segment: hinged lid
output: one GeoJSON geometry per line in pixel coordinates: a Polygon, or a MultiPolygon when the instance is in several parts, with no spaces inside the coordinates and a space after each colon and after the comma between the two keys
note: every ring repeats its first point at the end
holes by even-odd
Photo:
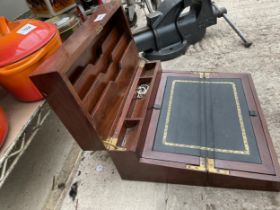
{"type": "Polygon", "coordinates": [[[55,26],[49,23],[43,22],[37,20],[29,19],[21,20],[14,22],[10,22],[4,17],[0,15],[0,67],[11,64],[20,60],[28,56],[38,50],[42,47],[48,43],[55,34],[57,30],[55,26]]]}
{"type": "Polygon", "coordinates": [[[113,137],[115,128],[119,120],[126,97],[129,91],[139,64],[138,52],[130,31],[125,15],[119,2],[114,1],[108,4],[100,6],[95,12],[63,45],[56,53],[40,66],[37,72],[33,74],[32,79],[38,87],[45,95],[52,107],[75,138],[83,149],[104,149],[104,145],[109,148],[116,147],[116,142],[113,137]]]}

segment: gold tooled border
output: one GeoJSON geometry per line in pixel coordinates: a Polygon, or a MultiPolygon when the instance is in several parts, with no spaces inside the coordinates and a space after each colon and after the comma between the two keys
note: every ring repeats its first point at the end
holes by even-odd
{"type": "Polygon", "coordinates": [[[198,149],[202,150],[209,151],[224,153],[237,154],[246,155],[250,155],[250,150],[249,146],[246,132],[243,119],[239,100],[237,92],[236,84],[232,82],[228,82],[208,81],[204,81],[182,80],[174,80],[172,83],[167,112],[163,137],[163,144],[167,146],[178,147],[188,148],[193,149],[198,149]],[[169,124],[170,123],[172,107],[174,95],[174,90],[177,83],[190,83],[211,84],[218,84],[231,85],[233,92],[234,97],[236,104],[239,121],[242,137],[243,138],[244,150],[230,150],[217,148],[205,147],[195,145],[191,145],[181,144],[169,142],[167,138],[168,134],[169,124]]]}

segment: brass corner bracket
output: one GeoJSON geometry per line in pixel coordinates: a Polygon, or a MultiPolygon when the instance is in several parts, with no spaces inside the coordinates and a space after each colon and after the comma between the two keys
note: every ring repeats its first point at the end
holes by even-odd
{"type": "Polygon", "coordinates": [[[206,172],[207,170],[206,164],[205,164],[203,159],[201,157],[200,160],[200,165],[188,165],[190,164],[186,165],[186,169],[191,170],[203,172],[206,172]]]}
{"type": "Polygon", "coordinates": [[[191,170],[203,172],[207,172],[217,174],[228,175],[230,174],[229,170],[221,169],[219,169],[215,168],[215,160],[213,159],[206,159],[206,164],[202,158],[200,160],[200,165],[186,165],[186,169],[191,170]]]}
{"type": "Polygon", "coordinates": [[[125,151],[128,149],[121,147],[117,146],[118,140],[117,138],[111,138],[113,137],[109,138],[103,141],[103,143],[105,147],[108,151],[125,151]]]}
{"type": "Polygon", "coordinates": [[[215,168],[215,163],[214,159],[207,159],[207,164],[208,172],[210,173],[214,173],[219,174],[228,175],[230,174],[229,170],[221,169],[219,169],[215,168]]]}

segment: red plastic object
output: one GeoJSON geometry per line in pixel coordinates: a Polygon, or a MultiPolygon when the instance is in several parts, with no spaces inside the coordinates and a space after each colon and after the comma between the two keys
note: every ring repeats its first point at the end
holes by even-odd
{"type": "Polygon", "coordinates": [[[42,62],[59,48],[61,44],[61,40],[57,28],[53,25],[49,23],[43,22],[37,20],[27,19],[14,22],[9,22],[5,17],[0,17],[0,84],[11,93],[19,100],[24,101],[36,101],[44,98],[33,84],[29,78],[29,76],[42,62]]]}
{"type": "Polygon", "coordinates": [[[31,20],[23,20],[15,22],[11,22],[7,21],[7,19],[2,16],[0,19],[0,34],[1,32],[0,41],[0,67],[13,63],[22,59],[32,54],[36,51],[41,48],[50,41],[57,31],[56,27],[53,25],[48,23],[30,19],[31,20]]]}
{"type": "Polygon", "coordinates": [[[8,122],[5,114],[2,108],[0,106],[0,149],[4,143],[5,139],[7,135],[8,129],[8,122]]]}

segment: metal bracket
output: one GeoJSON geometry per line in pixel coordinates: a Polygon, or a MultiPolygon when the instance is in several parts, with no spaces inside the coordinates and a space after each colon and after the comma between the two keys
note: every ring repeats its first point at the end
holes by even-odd
{"type": "Polygon", "coordinates": [[[207,159],[207,168],[209,173],[219,174],[228,175],[230,174],[229,171],[230,170],[220,169],[215,168],[215,163],[214,159],[207,159]]]}
{"type": "Polygon", "coordinates": [[[109,138],[103,141],[103,143],[105,147],[108,151],[118,151],[123,152],[121,151],[125,151],[128,149],[121,147],[117,146],[118,140],[117,138],[111,138],[113,137],[109,138]]]}
{"type": "Polygon", "coordinates": [[[207,172],[216,174],[229,175],[229,170],[219,169],[215,168],[215,160],[213,159],[206,159],[206,165],[202,158],[201,157],[200,161],[200,165],[186,165],[186,169],[191,170],[203,172],[207,172]]]}
{"type": "Polygon", "coordinates": [[[200,165],[186,165],[186,169],[191,170],[203,172],[206,172],[207,170],[206,164],[205,163],[201,157],[200,161],[200,165]]]}

